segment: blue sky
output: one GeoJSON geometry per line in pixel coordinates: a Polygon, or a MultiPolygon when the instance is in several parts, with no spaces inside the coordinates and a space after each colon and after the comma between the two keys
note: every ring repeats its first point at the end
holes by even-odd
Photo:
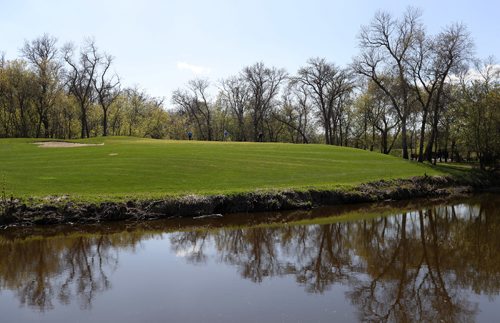
{"type": "Polygon", "coordinates": [[[500,1],[467,1],[463,0],[379,1],[321,1],[317,0],[299,1],[284,1],[260,0],[246,1],[212,0],[208,1],[110,0],[63,1],[59,0],[0,0],[0,49],[9,58],[17,57],[25,40],[31,40],[44,33],[48,33],[58,38],[60,45],[68,41],[79,43],[86,37],[94,37],[99,48],[115,56],[115,67],[125,85],[137,85],[155,96],[166,96],[169,103],[171,91],[181,86],[193,77],[208,77],[214,81],[238,72],[241,68],[259,61],[285,68],[292,74],[311,57],[324,57],[340,65],[347,65],[358,51],[356,37],[362,24],[367,24],[377,10],[382,9],[399,16],[409,5],[421,8],[423,12],[423,20],[431,33],[436,33],[443,27],[454,22],[466,23],[475,41],[477,54],[480,58],[492,55],[500,57],[500,1]]]}

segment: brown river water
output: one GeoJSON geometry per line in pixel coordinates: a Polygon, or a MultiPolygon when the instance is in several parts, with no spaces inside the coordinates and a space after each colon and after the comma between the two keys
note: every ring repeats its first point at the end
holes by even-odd
{"type": "Polygon", "coordinates": [[[486,194],[444,202],[420,200],[410,202],[323,208],[306,211],[230,215],[212,219],[180,219],[149,222],[35,228],[11,228],[0,231],[0,322],[345,322],[367,321],[382,322],[500,322],[500,194],[486,194]]]}

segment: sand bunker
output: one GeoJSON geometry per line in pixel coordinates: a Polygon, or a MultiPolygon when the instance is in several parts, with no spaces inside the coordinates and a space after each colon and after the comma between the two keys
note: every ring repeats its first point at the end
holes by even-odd
{"type": "Polygon", "coordinates": [[[97,144],[84,144],[78,143],[64,142],[52,141],[49,141],[45,142],[36,142],[32,144],[34,144],[40,146],[38,147],[47,148],[73,148],[77,147],[94,146],[103,146],[104,144],[105,143],[97,144]]]}

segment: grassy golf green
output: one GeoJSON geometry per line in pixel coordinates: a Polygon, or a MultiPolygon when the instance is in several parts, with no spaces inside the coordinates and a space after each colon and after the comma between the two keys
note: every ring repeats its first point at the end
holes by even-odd
{"type": "Polygon", "coordinates": [[[188,194],[228,194],[238,192],[292,188],[297,189],[315,188],[324,189],[352,186],[361,183],[383,179],[406,178],[419,175],[443,175],[440,170],[394,157],[356,149],[322,145],[304,145],[273,143],[254,143],[173,141],[118,137],[110,137],[73,141],[81,143],[104,143],[104,145],[67,148],[42,148],[35,145],[33,139],[0,139],[0,192],[20,198],[67,195],[76,200],[96,201],[129,199],[147,199],[188,194]]]}

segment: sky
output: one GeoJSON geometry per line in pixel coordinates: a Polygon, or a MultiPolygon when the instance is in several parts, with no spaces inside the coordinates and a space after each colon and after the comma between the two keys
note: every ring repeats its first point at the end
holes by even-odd
{"type": "Polygon", "coordinates": [[[114,69],[120,76],[124,86],[137,86],[152,95],[165,98],[169,105],[172,91],[185,85],[189,80],[197,77],[208,78],[213,81],[238,73],[244,67],[262,60],[267,65],[285,68],[292,74],[311,57],[324,57],[329,61],[345,67],[359,51],[357,37],[361,25],[368,24],[378,10],[385,10],[399,17],[408,6],[419,7],[423,13],[423,20],[429,33],[436,33],[449,24],[459,22],[466,24],[475,42],[476,55],[483,58],[493,55],[500,59],[500,0],[419,0],[376,0],[322,1],[318,0],[294,1],[253,0],[249,1],[228,0],[182,1],[156,0],[0,0],[0,52],[4,52],[8,59],[17,58],[24,43],[46,33],[56,37],[59,45],[71,41],[78,45],[86,38],[93,37],[99,49],[115,57],[114,69]]]}

